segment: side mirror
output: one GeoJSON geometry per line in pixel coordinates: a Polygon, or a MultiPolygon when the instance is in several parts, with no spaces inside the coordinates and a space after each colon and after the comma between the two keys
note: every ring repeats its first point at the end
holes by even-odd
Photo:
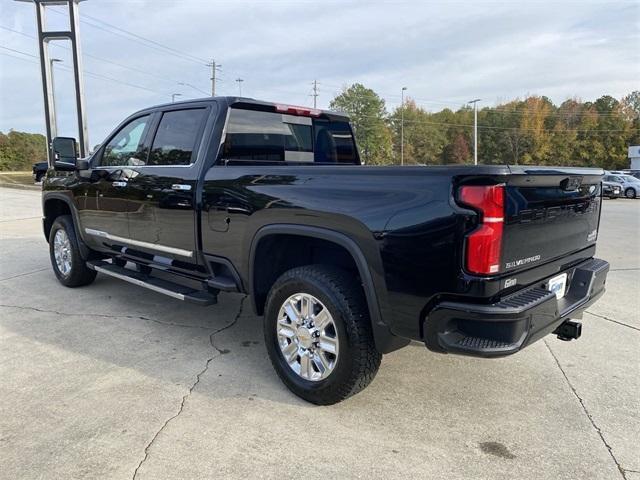
{"type": "Polygon", "coordinates": [[[71,165],[75,169],[76,162],[78,157],[76,139],[69,137],[55,137],[52,141],[51,145],[54,156],[54,167],[62,169],[68,169],[71,165]]]}

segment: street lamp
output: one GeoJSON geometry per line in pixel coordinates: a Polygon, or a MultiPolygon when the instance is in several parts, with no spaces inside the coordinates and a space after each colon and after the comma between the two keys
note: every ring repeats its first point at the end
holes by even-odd
{"type": "Polygon", "coordinates": [[[62,63],[62,60],[57,58],[49,58],[50,67],[51,87],[52,110],[51,119],[51,130],[54,136],[57,136],[57,111],[55,97],[54,67],[53,69],[54,63],[62,63]]]}
{"type": "Polygon", "coordinates": [[[473,104],[474,106],[474,164],[477,165],[478,163],[477,152],[478,152],[477,148],[478,144],[477,129],[477,102],[478,102],[482,100],[478,98],[468,102],[468,104],[473,104]]]}
{"type": "Polygon", "coordinates": [[[402,87],[401,94],[401,149],[401,165],[405,164],[404,163],[404,93],[407,89],[407,87],[402,87]]]}
{"type": "Polygon", "coordinates": [[[182,96],[182,94],[178,93],[175,93],[171,94],[171,100],[173,104],[175,102],[175,98],[179,96],[182,96]]]}
{"type": "Polygon", "coordinates": [[[242,89],[241,85],[244,80],[242,78],[238,78],[235,80],[238,84],[239,92],[239,96],[242,97],[242,89]]]}

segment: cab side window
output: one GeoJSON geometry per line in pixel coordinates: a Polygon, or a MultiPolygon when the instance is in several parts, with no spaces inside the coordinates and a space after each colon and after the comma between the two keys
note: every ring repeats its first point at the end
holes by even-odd
{"type": "Polygon", "coordinates": [[[158,126],[151,148],[147,165],[164,166],[187,165],[194,163],[196,151],[196,143],[198,139],[202,123],[205,116],[206,108],[170,111],[163,113],[162,118],[158,126]]]}
{"type": "Polygon", "coordinates": [[[146,160],[146,152],[142,147],[150,122],[150,116],[146,115],[132,120],[118,131],[105,146],[100,163],[101,166],[129,166],[144,165],[146,160]]]}

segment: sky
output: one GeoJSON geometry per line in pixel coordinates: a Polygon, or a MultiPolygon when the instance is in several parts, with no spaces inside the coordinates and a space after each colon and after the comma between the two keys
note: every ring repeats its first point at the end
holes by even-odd
{"type": "MultiPolygon", "coordinates": [[[[99,144],[120,121],[140,108],[171,101],[172,93],[180,100],[205,96],[211,90],[209,60],[222,65],[216,90],[218,95],[238,95],[240,84],[243,96],[300,105],[313,105],[312,81],[318,81],[318,107],[326,108],[333,97],[349,84],[360,82],[383,96],[390,111],[401,103],[401,87],[407,87],[406,95],[428,110],[455,109],[471,99],[480,98],[479,108],[530,95],[544,95],[559,103],[573,96],[589,102],[605,94],[619,98],[640,87],[640,1],[577,1],[407,1],[292,0],[250,1],[88,0],[80,3],[80,28],[90,145],[99,144]]],[[[0,131],[16,130],[43,133],[45,128],[34,7],[31,3],[0,0],[0,131]]],[[[51,56],[63,61],[54,65],[59,135],[77,137],[70,53],[65,43],[57,42],[50,48],[51,56]]],[[[64,8],[55,6],[47,15],[47,29],[65,29],[64,8]]]]}

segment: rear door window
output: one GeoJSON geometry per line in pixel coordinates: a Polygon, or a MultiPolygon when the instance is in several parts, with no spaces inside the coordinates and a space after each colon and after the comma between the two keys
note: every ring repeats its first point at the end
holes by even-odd
{"type": "Polygon", "coordinates": [[[241,161],[246,162],[278,162],[327,163],[358,163],[355,146],[348,122],[334,122],[308,117],[253,110],[231,109],[226,128],[226,136],[221,155],[222,159],[227,162],[241,161]]]}
{"type": "Polygon", "coordinates": [[[154,166],[175,166],[192,164],[195,160],[196,143],[199,137],[202,124],[205,117],[206,108],[169,111],[163,113],[152,144],[147,165],[154,166]]]}

